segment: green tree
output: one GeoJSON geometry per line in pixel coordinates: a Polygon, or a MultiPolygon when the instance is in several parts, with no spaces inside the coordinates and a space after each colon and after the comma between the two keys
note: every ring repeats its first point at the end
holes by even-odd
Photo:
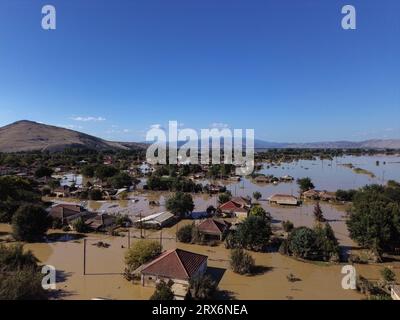
{"type": "Polygon", "coordinates": [[[21,205],[28,203],[34,204],[40,202],[41,196],[36,184],[31,181],[19,177],[13,176],[0,176],[0,222],[10,223],[13,215],[21,205]]]}
{"type": "Polygon", "coordinates": [[[384,281],[391,283],[396,281],[396,276],[395,274],[390,268],[386,267],[382,269],[380,273],[384,281]]]}
{"type": "Polygon", "coordinates": [[[230,193],[229,192],[225,192],[225,193],[220,194],[218,198],[218,202],[221,204],[225,203],[231,200],[232,197],[230,193]]]}
{"type": "Polygon", "coordinates": [[[229,238],[228,237],[227,241],[232,241],[234,247],[244,248],[255,251],[260,251],[268,244],[271,233],[271,229],[270,222],[262,217],[256,216],[249,216],[242,223],[238,225],[237,229],[234,233],[233,239],[229,238]]]}
{"type": "Polygon", "coordinates": [[[263,209],[260,205],[256,205],[252,207],[249,212],[249,216],[256,216],[261,217],[265,219],[271,220],[271,215],[267,212],[266,212],[264,208],[263,209]]]}
{"type": "Polygon", "coordinates": [[[192,277],[189,282],[188,299],[193,300],[208,300],[212,299],[213,296],[217,289],[217,285],[215,281],[213,281],[211,277],[208,275],[197,275],[199,276],[192,277]]]}
{"type": "Polygon", "coordinates": [[[174,294],[171,288],[172,288],[173,283],[170,279],[167,284],[166,282],[162,280],[158,283],[157,283],[155,292],[153,294],[150,298],[150,300],[156,300],[160,301],[169,300],[174,300],[174,294]]]}
{"type": "Polygon", "coordinates": [[[326,221],[323,215],[323,212],[319,203],[320,202],[317,202],[314,207],[313,211],[314,217],[317,222],[324,222],[326,221]]]}
{"type": "Polygon", "coordinates": [[[47,293],[43,288],[41,284],[43,276],[40,273],[33,269],[22,269],[9,274],[0,273],[0,300],[43,300],[47,299],[47,293]]]}
{"type": "Polygon", "coordinates": [[[89,227],[86,224],[83,218],[81,217],[80,217],[73,221],[73,227],[76,232],[81,233],[85,233],[89,231],[89,227]]]}
{"type": "Polygon", "coordinates": [[[98,189],[93,189],[89,191],[89,199],[95,201],[103,200],[102,199],[102,192],[98,189]]]}
{"type": "Polygon", "coordinates": [[[300,227],[294,229],[290,234],[288,240],[288,249],[294,256],[306,259],[314,260],[318,255],[318,251],[316,247],[316,236],[315,232],[311,229],[306,227],[300,227]]]}
{"type": "Polygon", "coordinates": [[[351,238],[361,246],[368,248],[374,251],[379,255],[387,251],[391,251],[400,246],[400,188],[395,188],[373,185],[365,187],[358,191],[354,197],[347,224],[351,238]]]}
{"type": "Polygon", "coordinates": [[[188,243],[192,242],[192,236],[194,225],[195,224],[191,224],[181,227],[177,232],[177,238],[180,242],[184,243],[188,243]]]}
{"type": "Polygon", "coordinates": [[[316,236],[316,247],[318,251],[318,259],[325,261],[339,262],[339,258],[340,250],[338,241],[336,237],[332,228],[328,222],[324,224],[318,224],[314,229],[316,236]]]}
{"type": "Polygon", "coordinates": [[[344,190],[338,189],[336,192],[336,196],[337,200],[346,202],[350,202],[354,200],[353,199],[357,191],[355,190],[344,190]]]}
{"type": "Polygon", "coordinates": [[[95,177],[96,177],[101,180],[104,180],[108,178],[112,177],[118,173],[118,169],[112,166],[102,165],[98,165],[95,171],[95,177]]]}
{"type": "Polygon", "coordinates": [[[51,225],[51,219],[43,208],[37,205],[31,205],[27,204],[20,207],[14,215],[12,221],[13,236],[18,240],[30,242],[41,240],[51,225]]]}
{"type": "Polygon", "coordinates": [[[109,182],[113,188],[120,189],[120,188],[129,187],[132,185],[132,179],[128,174],[124,172],[120,172],[109,179],[109,182]]]}
{"type": "Polygon", "coordinates": [[[233,271],[236,273],[244,275],[245,274],[252,274],[253,270],[254,270],[255,262],[251,255],[247,253],[242,249],[238,248],[236,249],[231,250],[230,257],[230,265],[233,271]]]}
{"type": "Polygon", "coordinates": [[[288,221],[283,221],[282,223],[282,227],[284,231],[289,233],[290,232],[294,229],[294,225],[291,221],[287,220],[288,221]]]}
{"type": "Polygon", "coordinates": [[[260,192],[257,191],[253,193],[253,197],[257,202],[260,198],[261,200],[262,194],[260,192]]]}
{"type": "Polygon", "coordinates": [[[162,249],[160,243],[157,241],[143,240],[139,240],[132,245],[127,251],[125,255],[126,273],[131,274],[140,266],[150,261],[156,257],[161,254],[162,249]]]}
{"type": "Polygon", "coordinates": [[[305,177],[307,178],[303,178],[297,179],[297,183],[299,187],[301,192],[303,192],[307,191],[311,189],[314,189],[314,185],[309,177],[305,177]]]}
{"type": "Polygon", "coordinates": [[[50,168],[44,166],[40,166],[35,172],[35,176],[36,178],[49,177],[53,174],[53,170],[50,168]]]}
{"type": "Polygon", "coordinates": [[[38,260],[37,259],[30,250],[24,252],[22,244],[18,244],[9,246],[6,246],[0,243],[0,272],[10,272],[27,268],[36,268],[38,260]]]}
{"type": "Polygon", "coordinates": [[[8,246],[0,245],[0,300],[32,300],[47,299],[47,295],[41,284],[43,275],[38,270],[37,262],[38,261],[31,251],[24,251],[21,244],[8,246]]]}
{"type": "Polygon", "coordinates": [[[176,194],[166,200],[166,207],[169,211],[175,215],[180,217],[184,217],[187,214],[193,211],[194,207],[193,199],[191,195],[181,192],[177,192],[176,194]]]}
{"type": "Polygon", "coordinates": [[[81,174],[85,177],[89,178],[93,178],[95,175],[95,173],[96,167],[92,165],[87,165],[81,168],[81,174]]]}

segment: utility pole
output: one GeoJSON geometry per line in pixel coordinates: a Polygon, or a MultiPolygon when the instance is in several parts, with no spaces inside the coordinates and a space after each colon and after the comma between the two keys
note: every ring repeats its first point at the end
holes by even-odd
{"type": "Polygon", "coordinates": [[[141,211],[139,211],[140,225],[140,237],[143,238],[143,231],[142,220],[142,216],[141,211]]]}
{"type": "Polygon", "coordinates": [[[161,227],[160,236],[160,246],[162,249],[162,229],[161,227]]]}
{"type": "Polygon", "coordinates": [[[84,239],[84,244],[83,242],[84,247],[83,254],[83,274],[86,275],[86,239],[84,239]]]}

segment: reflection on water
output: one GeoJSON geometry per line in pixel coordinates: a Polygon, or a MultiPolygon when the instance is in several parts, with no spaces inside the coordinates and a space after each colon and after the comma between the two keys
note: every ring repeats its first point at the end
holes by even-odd
{"type": "Polygon", "coordinates": [[[279,183],[278,185],[257,183],[254,180],[246,178],[239,182],[231,182],[225,181],[224,183],[233,195],[242,196],[252,195],[256,191],[262,192],[264,199],[276,193],[292,194],[296,196],[300,193],[295,179],[306,177],[310,177],[318,190],[336,191],[338,189],[356,189],[364,186],[368,184],[384,184],[389,180],[393,180],[400,181],[400,156],[363,156],[361,157],[349,156],[327,160],[302,160],[291,163],[287,163],[277,166],[268,166],[268,164],[264,164],[264,168],[259,172],[266,175],[272,175],[279,177],[289,175],[295,178],[294,182],[279,183]],[[364,169],[373,173],[375,177],[364,174],[356,173],[350,168],[342,165],[351,163],[356,167],[364,169]]]}

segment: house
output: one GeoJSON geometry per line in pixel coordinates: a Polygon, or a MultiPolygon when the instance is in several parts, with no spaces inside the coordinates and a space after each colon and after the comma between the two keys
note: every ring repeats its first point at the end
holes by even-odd
{"type": "Polygon", "coordinates": [[[250,206],[247,201],[247,199],[242,198],[238,197],[234,197],[236,198],[233,198],[229,201],[219,206],[219,208],[218,208],[220,212],[231,217],[243,218],[247,218],[249,210],[250,210],[250,206]]]}
{"type": "Polygon", "coordinates": [[[49,215],[54,219],[59,219],[63,225],[68,224],[69,224],[74,220],[80,217],[84,217],[90,213],[82,207],[83,206],[72,204],[57,204],[53,206],[52,206],[49,211],[49,215]]]}
{"type": "Polygon", "coordinates": [[[61,187],[55,188],[53,191],[53,195],[54,193],[55,197],[62,198],[69,197],[70,195],[70,188],[67,186],[63,186],[61,187]]]}
{"type": "Polygon", "coordinates": [[[144,227],[159,229],[167,226],[171,226],[176,220],[176,216],[170,212],[160,212],[162,213],[158,213],[150,215],[136,221],[135,224],[137,225],[141,225],[144,227]]]}
{"type": "Polygon", "coordinates": [[[398,285],[394,285],[393,287],[392,285],[391,292],[391,298],[394,300],[400,300],[400,286],[398,285]]]}
{"type": "Polygon", "coordinates": [[[145,287],[155,287],[157,283],[162,280],[166,282],[173,281],[172,289],[177,300],[182,300],[184,299],[189,288],[189,282],[193,277],[204,274],[207,269],[207,256],[179,249],[175,249],[166,251],[150,262],[139,267],[134,273],[140,274],[141,280],[141,285],[145,287]]]}
{"type": "Polygon", "coordinates": [[[256,183],[269,183],[271,182],[271,178],[263,175],[260,175],[258,176],[254,179],[256,183]]]}
{"type": "Polygon", "coordinates": [[[116,218],[115,216],[104,213],[101,214],[95,215],[86,220],[85,223],[87,226],[96,231],[106,231],[106,230],[115,226],[116,218]]]}
{"type": "Polygon", "coordinates": [[[298,200],[295,196],[289,195],[280,194],[276,194],[268,198],[268,200],[270,203],[274,203],[280,205],[290,205],[294,206],[298,205],[298,200]]]}
{"type": "Polygon", "coordinates": [[[248,207],[250,210],[251,204],[251,200],[250,198],[240,197],[233,197],[232,196],[231,201],[235,201],[234,202],[239,204],[244,207],[248,207]]]}
{"type": "Polygon", "coordinates": [[[319,196],[321,200],[326,201],[336,201],[336,194],[333,192],[323,191],[319,193],[319,196]]]}
{"type": "Polygon", "coordinates": [[[216,194],[220,192],[221,192],[222,188],[222,187],[218,185],[214,185],[212,184],[208,186],[208,192],[212,194],[216,194]]]}
{"type": "Polygon", "coordinates": [[[281,177],[280,180],[280,181],[285,182],[289,182],[294,181],[294,177],[293,177],[289,175],[285,175],[281,177]]]}
{"type": "Polygon", "coordinates": [[[230,224],[222,220],[222,221],[217,220],[213,219],[209,218],[211,219],[206,219],[202,221],[197,224],[197,228],[200,234],[200,235],[204,235],[206,238],[210,240],[215,239],[222,241],[224,237],[228,231],[230,226],[230,224]]]}
{"type": "Polygon", "coordinates": [[[320,191],[318,191],[314,189],[311,189],[302,193],[302,197],[306,199],[315,200],[319,200],[320,198],[320,191]]]}

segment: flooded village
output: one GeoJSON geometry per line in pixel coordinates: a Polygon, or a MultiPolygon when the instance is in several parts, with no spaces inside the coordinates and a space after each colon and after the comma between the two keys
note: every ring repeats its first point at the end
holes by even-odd
{"type": "Polygon", "coordinates": [[[390,271],[394,278],[400,279],[400,247],[388,250],[382,248],[378,258],[371,248],[349,232],[348,222],[354,194],[367,185],[398,186],[395,181],[400,181],[400,153],[377,153],[359,155],[345,154],[327,159],[318,154],[312,159],[297,158],[289,160],[257,159],[257,169],[251,176],[241,177],[235,175],[233,166],[221,165],[202,166],[189,164],[152,166],[144,162],[143,155],[99,154],[14,154],[2,155],[0,168],[1,192],[10,194],[2,199],[0,233],[0,245],[9,246],[22,243],[25,252],[30,250],[38,260],[38,265],[53,265],[57,271],[57,288],[50,293],[52,299],[109,299],[146,300],[153,296],[159,282],[169,285],[176,299],[184,299],[191,292],[192,278],[207,275],[214,284],[213,299],[341,299],[363,299],[381,297],[396,297],[398,286],[392,282],[373,291],[363,288],[382,281],[383,270],[390,271]],[[35,199],[44,208],[51,222],[43,238],[24,241],[15,236],[15,218],[7,219],[7,214],[13,209],[10,198],[17,197],[19,190],[11,191],[13,182],[16,188],[26,188],[26,193],[40,192],[40,199],[35,199]],[[307,233],[333,230],[328,239],[334,248],[312,256],[304,253],[314,251],[303,248],[297,252],[294,243],[296,229],[307,233]],[[146,242],[158,248],[154,256],[143,263],[129,265],[128,257],[138,250],[147,251],[146,242]],[[354,266],[361,284],[352,289],[344,289],[342,268],[346,265],[354,266]],[[267,228],[244,234],[245,240],[238,240],[240,234],[252,228],[261,228],[258,223],[267,228]],[[266,238],[256,239],[264,231],[266,238]],[[235,265],[234,254],[239,256],[235,265]]]}

